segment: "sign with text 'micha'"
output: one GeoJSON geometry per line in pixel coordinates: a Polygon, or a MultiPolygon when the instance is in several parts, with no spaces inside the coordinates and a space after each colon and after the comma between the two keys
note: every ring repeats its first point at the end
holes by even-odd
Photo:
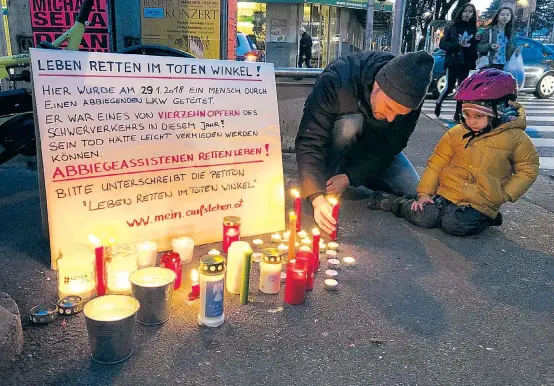
{"type": "MultiPolygon", "coordinates": [[[[34,43],[36,47],[42,41],[53,42],[65,32],[74,25],[76,17],[78,15],[84,0],[30,0],[31,25],[33,32],[34,43]]],[[[80,50],[102,52],[109,52],[109,29],[107,0],[95,0],[88,20],[89,21],[80,46],[80,50]]]]}
{"type": "Polygon", "coordinates": [[[113,237],[118,243],[157,240],[161,250],[171,249],[171,238],[182,235],[193,236],[197,245],[222,240],[222,217],[232,215],[242,217],[241,234],[245,236],[284,230],[284,189],[276,90],[273,65],[269,64],[32,49],[31,55],[52,256],[52,266],[60,248],[86,243],[88,234],[93,233],[103,241],[113,237]]]}

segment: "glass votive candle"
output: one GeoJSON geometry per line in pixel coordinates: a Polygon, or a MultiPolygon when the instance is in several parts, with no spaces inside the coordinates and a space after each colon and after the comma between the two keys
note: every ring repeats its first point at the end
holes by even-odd
{"type": "Polygon", "coordinates": [[[156,265],[158,248],[158,243],[153,241],[146,241],[136,245],[137,264],[139,268],[151,267],[156,265]]]}
{"type": "Polygon", "coordinates": [[[223,220],[223,237],[222,248],[224,253],[227,253],[230,246],[233,242],[240,240],[240,234],[241,218],[237,216],[226,216],[223,220]]]}
{"type": "Polygon", "coordinates": [[[192,261],[194,248],[194,239],[190,237],[179,237],[172,240],[172,246],[173,252],[179,254],[182,263],[188,263],[192,261]]]}
{"type": "Polygon", "coordinates": [[[160,265],[162,268],[166,268],[171,270],[175,273],[176,277],[174,283],[174,289],[176,290],[180,288],[182,277],[182,270],[181,259],[179,255],[175,252],[167,252],[162,255],[160,265]]]}
{"type": "Polygon", "coordinates": [[[304,303],[305,299],[305,295],[307,288],[307,276],[309,275],[303,267],[298,264],[287,264],[286,271],[285,283],[284,300],[287,304],[296,305],[304,303]]]}
{"type": "Polygon", "coordinates": [[[107,289],[110,294],[120,294],[124,295],[131,294],[131,284],[129,280],[129,277],[131,273],[138,269],[135,244],[116,244],[107,249],[106,269],[107,285],[107,289]]]}

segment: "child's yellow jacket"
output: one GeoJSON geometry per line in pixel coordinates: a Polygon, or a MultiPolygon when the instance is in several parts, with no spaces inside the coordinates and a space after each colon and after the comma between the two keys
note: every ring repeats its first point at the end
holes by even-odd
{"type": "Polygon", "coordinates": [[[514,103],[518,113],[518,119],[503,124],[486,134],[472,139],[467,147],[468,138],[462,138],[469,130],[462,124],[457,125],[447,131],[436,146],[433,153],[427,162],[427,166],[417,189],[417,194],[440,195],[458,205],[469,205],[480,212],[492,218],[496,216],[501,205],[508,201],[514,202],[525,193],[537,178],[539,165],[539,158],[536,150],[529,137],[525,134],[526,122],[525,110],[521,105],[514,103]]]}

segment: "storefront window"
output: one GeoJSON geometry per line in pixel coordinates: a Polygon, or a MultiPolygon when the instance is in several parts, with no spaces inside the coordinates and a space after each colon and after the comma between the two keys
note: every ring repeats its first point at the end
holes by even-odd
{"type": "Polygon", "coordinates": [[[330,22],[329,33],[329,55],[328,62],[332,61],[340,56],[339,50],[340,42],[340,8],[334,7],[330,7],[330,14],[329,18],[330,22]]]}
{"type": "Polygon", "coordinates": [[[263,50],[265,49],[266,26],[266,3],[262,3],[238,2],[237,28],[237,32],[241,32],[248,36],[255,44],[258,49],[263,50]]]}

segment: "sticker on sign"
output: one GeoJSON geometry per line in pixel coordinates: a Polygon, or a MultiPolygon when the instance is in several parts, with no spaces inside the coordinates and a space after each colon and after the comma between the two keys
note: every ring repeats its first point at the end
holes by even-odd
{"type": "Polygon", "coordinates": [[[198,245],[222,240],[222,218],[231,215],[242,217],[241,234],[246,236],[284,230],[284,207],[283,174],[274,69],[272,64],[43,50],[32,49],[31,53],[37,114],[53,268],[59,249],[75,244],[84,244],[91,233],[103,240],[115,239],[119,243],[137,243],[146,240],[157,240],[161,250],[171,249],[171,238],[184,235],[192,236],[198,245]]]}

